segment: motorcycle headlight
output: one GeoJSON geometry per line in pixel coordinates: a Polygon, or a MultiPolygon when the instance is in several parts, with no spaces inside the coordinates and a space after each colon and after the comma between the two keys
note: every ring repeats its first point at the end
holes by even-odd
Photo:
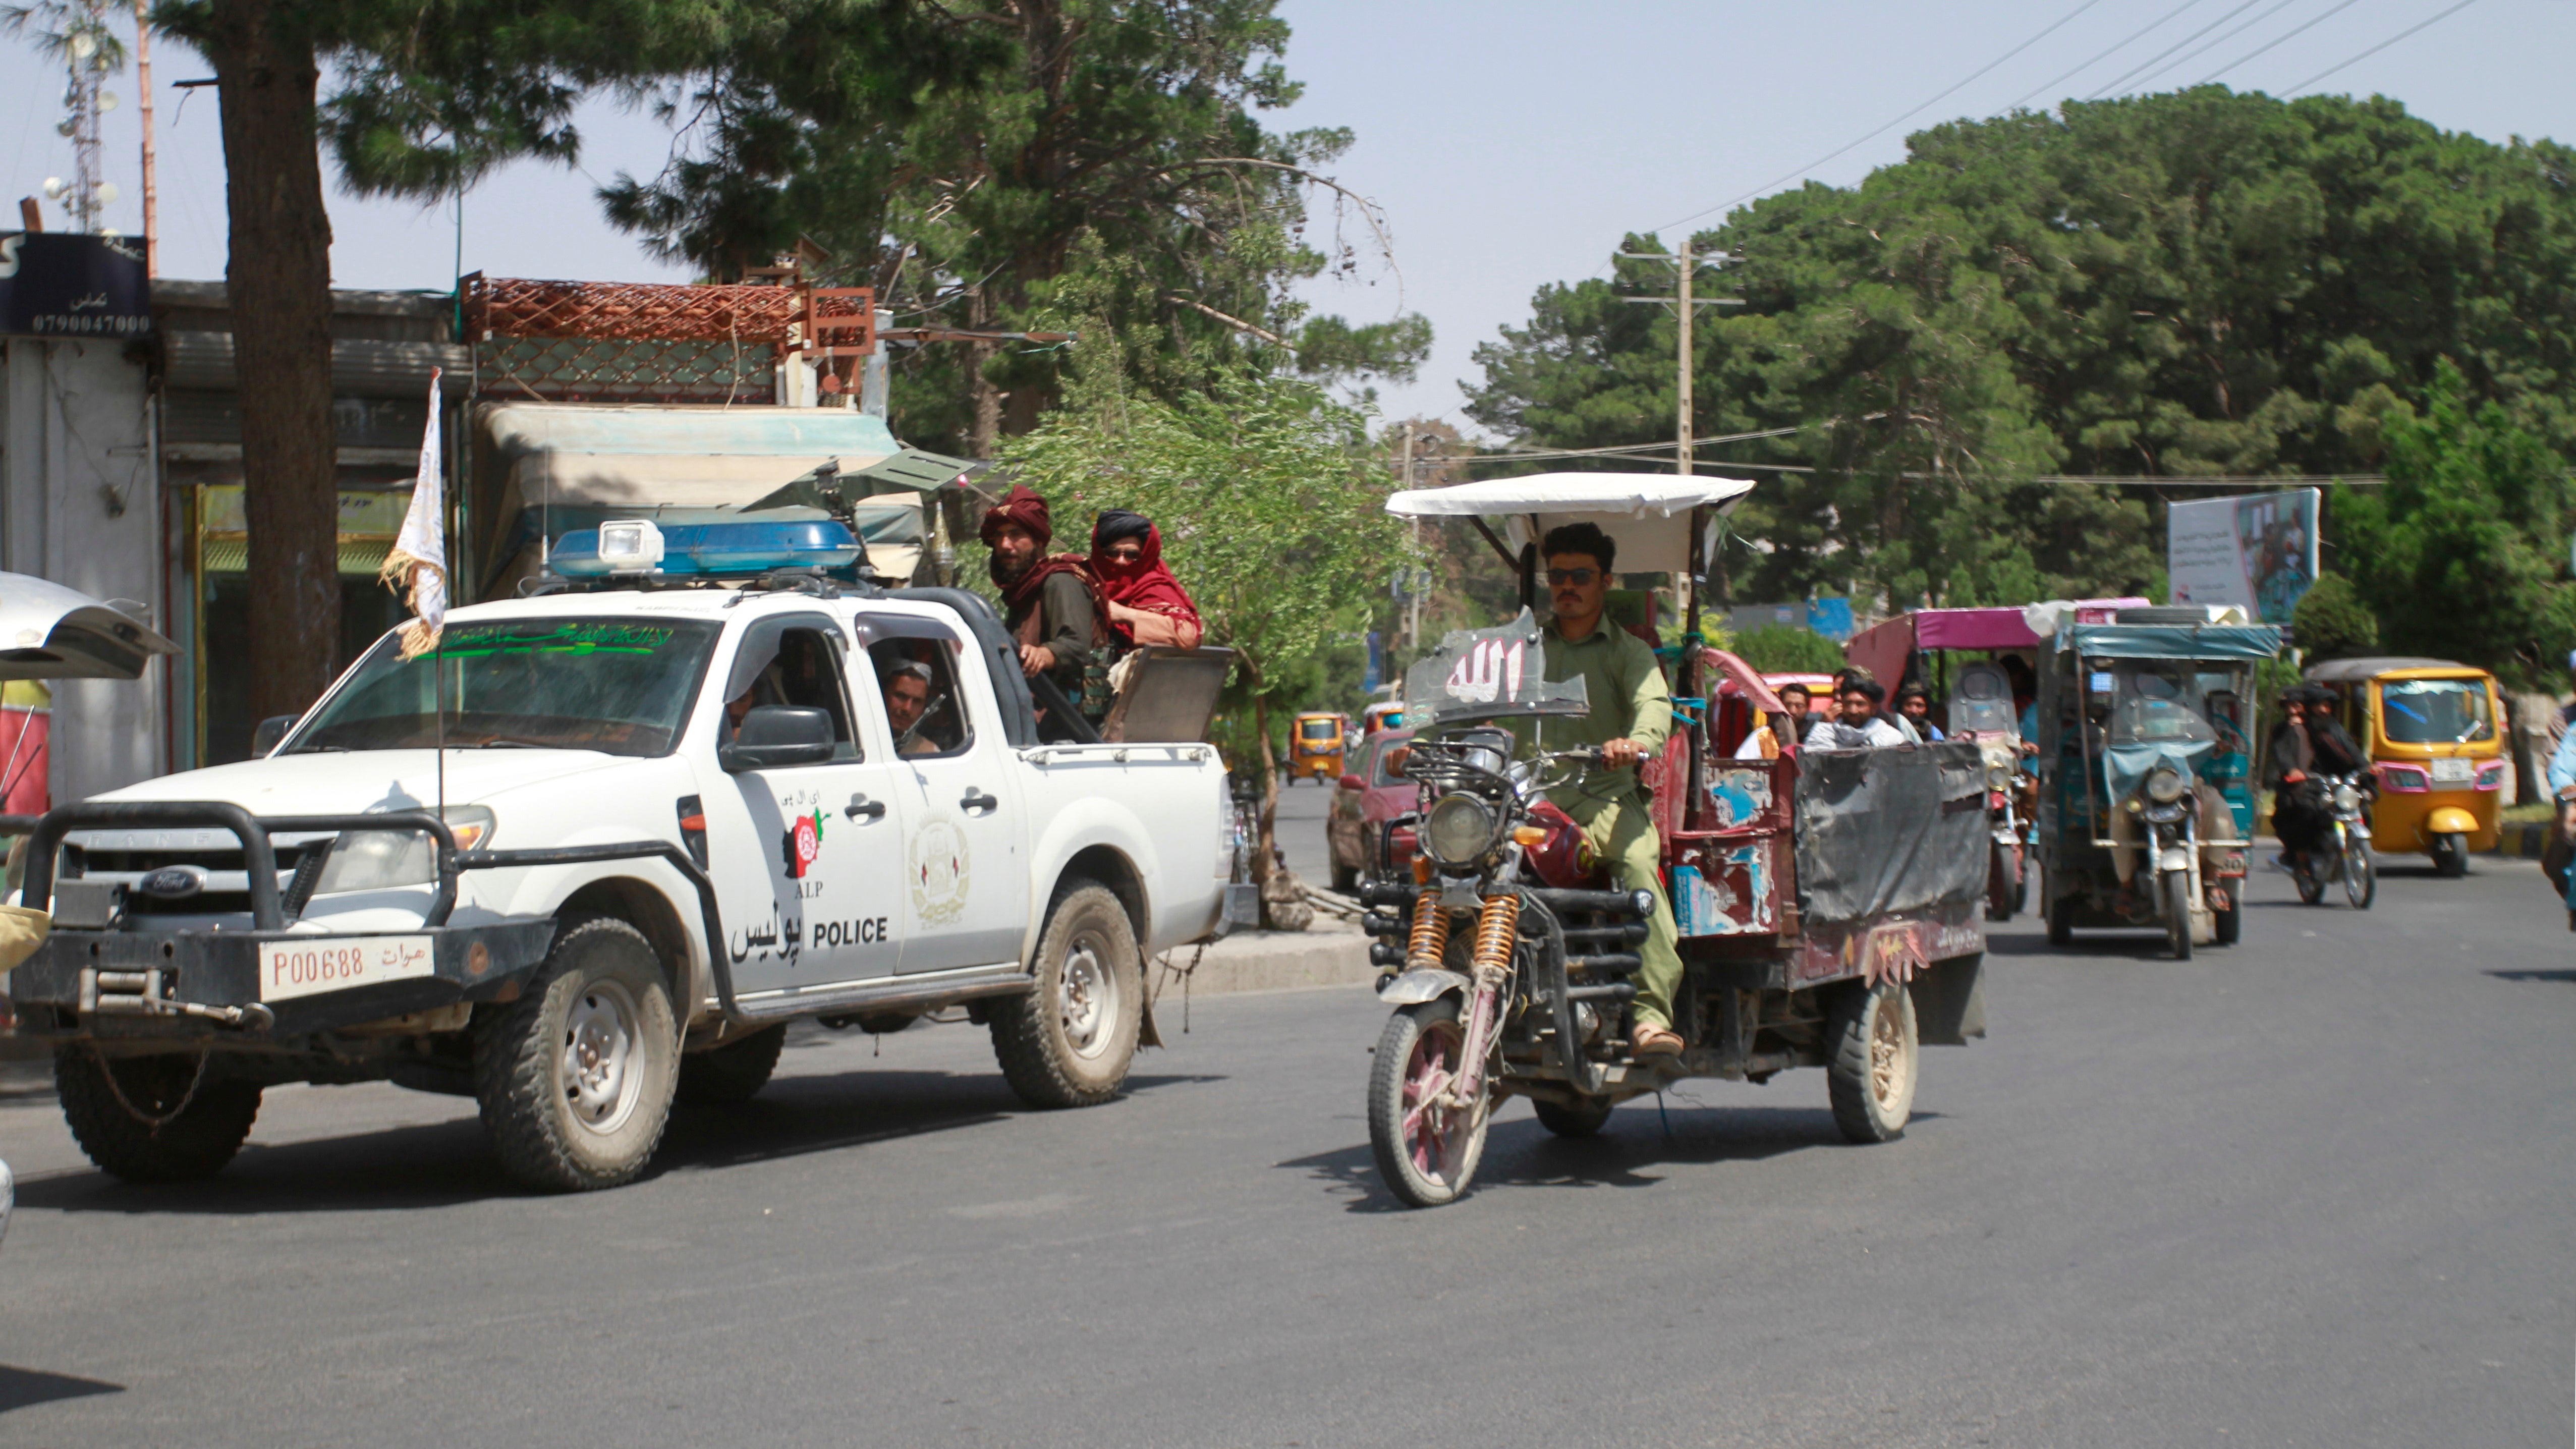
{"type": "Polygon", "coordinates": [[[2337,809],[2348,811],[2357,810],[2360,802],[2359,792],[2350,784],[2337,785],[2334,795],[2334,802],[2337,809]]]}
{"type": "Polygon", "coordinates": [[[2008,789],[2012,782],[2013,771],[2009,766],[1989,765],[1987,771],[1987,789],[2001,791],[2008,789]]]}
{"type": "Polygon", "coordinates": [[[1452,793],[1435,802],[1422,824],[1421,837],[1423,847],[1433,859],[1444,866],[1461,867],[1472,864],[1487,854],[1493,840],[1495,820],[1492,810],[1481,800],[1466,793],[1452,793]]]}
{"type": "Polygon", "coordinates": [[[2182,797],[2186,787],[2185,780],[2180,772],[2170,766],[2159,766],[2147,775],[2143,788],[2149,798],[2158,803],[2170,803],[2182,797]]]}
{"type": "MultiPolygon", "coordinates": [[[[351,831],[337,838],[314,891],[316,896],[426,884],[436,880],[434,840],[424,833],[399,831],[351,831]]],[[[442,814],[455,835],[460,851],[487,844],[495,821],[490,809],[477,806],[450,807],[442,814]]]]}

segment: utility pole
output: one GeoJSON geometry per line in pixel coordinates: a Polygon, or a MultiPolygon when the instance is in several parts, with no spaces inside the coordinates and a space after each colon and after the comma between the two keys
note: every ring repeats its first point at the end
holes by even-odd
{"type": "MultiPolygon", "coordinates": [[[[1418,559],[1420,550],[1421,521],[1417,515],[1412,521],[1411,553],[1406,568],[1408,573],[1406,642],[1412,647],[1419,649],[1419,638],[1421,605],[1420,594],[1421,570],[1411,559],[1418,559]]],[[[1409,420],[1405,425],[1402,455],[1401,488],[1409,490],[1414,486],[1415,427],[1409,420]]]]}
{"type": "Polygon", "coordinates": [[[135,0],[136,51],[141,133],[141,195],[147,279],[158,276],[157,257],[158,240],[154,118],[155,103],[149,43],[149,0],[135,0]]]}
{"type": "Polygon", "coordinates": [[[1670,297],[1627,297],[1618,299],[1626,303],[1667,305],[1675,308],[1678,322],[1676,472],[1683,476],[1692,476],[1694,447],[1693,324],[1696,306],[1743,306],[1742,298],[1697,299],[1692,295],[1695,270],[1700,263],[1694,258],[1691,237],[1685,233],[1675,254],[1620,253],[1626,259],[1673,262],[1677,269],[1677,295],[1670,297]]]}

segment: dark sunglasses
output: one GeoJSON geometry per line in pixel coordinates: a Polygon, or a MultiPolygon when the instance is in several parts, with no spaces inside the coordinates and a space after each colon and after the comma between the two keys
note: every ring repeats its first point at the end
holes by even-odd
{"type": "Polygon", "coordinates": [[[1597,570],[1585,568],[1569,569],[1550,569],[1546,571],[1547,581],[1552,585],[1572,585],[1578,587],[1589,586],[1599,574],[1597,570]]]}

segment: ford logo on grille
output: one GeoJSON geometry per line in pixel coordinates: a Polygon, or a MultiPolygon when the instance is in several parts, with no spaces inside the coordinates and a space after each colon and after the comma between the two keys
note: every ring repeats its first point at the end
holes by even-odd
{"type": "Polygon", "coordinates": [[[144,875],[135,887],[143,894],[160,900],[181,900],[196,896],[206,888],[210,873],[202,867],[191,865],[173,865],[156,869],[144,875]]]}

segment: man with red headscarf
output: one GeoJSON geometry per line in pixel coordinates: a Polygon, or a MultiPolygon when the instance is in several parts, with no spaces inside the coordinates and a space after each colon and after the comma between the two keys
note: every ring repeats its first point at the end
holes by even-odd
{"type": "Polygon", "coordinates": [[[1077,704],[1083,698],[1085,668],[1092,663],[1092,651],[1105,636],[1095,598],[1096,587],[1080,555],[1045,553],[1052,536],[1050,512],[1045,500],[1025,486],[1014,485],[1001,504],[984,514],[979,536],[992,551],[990,573],[1005,602],[1004,622],[1017,640],[1024,674],[1050,678],[1077,704]]]}
{"type": "Polygon", "coordinates": [[[1193,601],[1161,560],[1160,531],[1148,518],[1128,510],[1111,509],[1099,515],[1093,532],[1090,570],[1099,585],[1109,628],[1121,646],[1160,645],[1196,648],[1204,629],[1193,601]]]}

